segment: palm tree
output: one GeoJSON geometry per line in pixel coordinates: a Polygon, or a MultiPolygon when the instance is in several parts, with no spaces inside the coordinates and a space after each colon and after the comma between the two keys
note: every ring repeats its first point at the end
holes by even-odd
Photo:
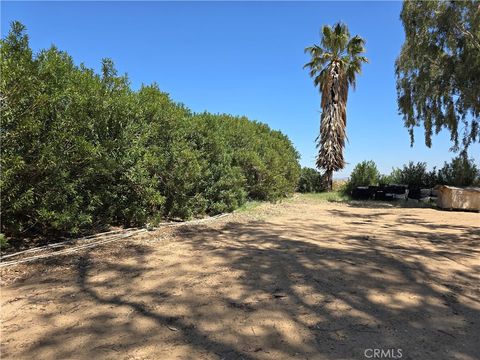
{"type": "Polygon", "coordinates": [[[345,163],[343,155],[346,135],[346,106],[349,86],[355,87],[355,80],[356,74],[360,73],[362,63],[369,62],[367,58],[361,55],[365,50],[365,41],[358,35],[351,38],[347,26],[340,22],[331,27],[327,25],[323,26],[321,34],[321,45],[315,45],[306,48],[305,52],[311,54],[311,61],[303,66],[310,69],[310,75],[314,80],[314,85],[319,87],[321,94],[321,106],[322,110],[320,122],[320,133],[317,139],[318,154],[315,165],[320,169],[324,169],[328,190],[332,190],[332,180],[333,172],[344,168],[345,163]]]}

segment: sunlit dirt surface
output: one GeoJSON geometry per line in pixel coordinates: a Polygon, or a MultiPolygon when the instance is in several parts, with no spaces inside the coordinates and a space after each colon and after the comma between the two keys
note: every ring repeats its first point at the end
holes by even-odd
{"type": "Polygon", "coordinates": [[[479,359],[480,352],[480,215],[476,213],[446,212],[433,209],[397,208],[381,203],[348,204],[319,202],[303,196],[290,201],[275,205],[263,205],[250,212],[232,215],[209,223],[153,232],[131,239],[35,263],[12,266],[2,270],[1,315],[1,359],[369,359],[375,349],[391,350],[390,358],[419,360],[444,359],[479,359]]]}

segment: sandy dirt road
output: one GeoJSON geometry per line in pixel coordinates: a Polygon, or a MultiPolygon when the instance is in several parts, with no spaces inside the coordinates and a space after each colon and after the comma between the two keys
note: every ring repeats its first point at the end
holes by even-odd
{"type": "Polygon", "coordinates": [[[153,232],[130,239],[34,263],[11,266],[2,270],[1,313],[1,359],[373,359],[374,349],[389,351],[389,358],[421,360],[456,359],[480,359],[480,215],[475,213],[445,212],[429,209],[394,208],[380,204],[346,204],[319,202],[303,196],[277,205],[263,205],[251,212],[229,216],[210,223],[153,232]]]}

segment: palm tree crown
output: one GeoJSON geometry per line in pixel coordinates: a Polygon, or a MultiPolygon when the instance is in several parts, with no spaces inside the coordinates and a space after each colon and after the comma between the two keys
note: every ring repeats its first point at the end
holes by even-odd
{"type": "Polygon", "coordinates": [[[321,103],[322,111],[319,136],[317,146],[319,150],[316,163],[317,167],[325,170],[328,185],[331,189],[333,171],[338,171],[344,167],[343,149],[345,144],[346,132],[346,107],[349,86],[355,87],[355,76],[360,73],[362,63],[368,62],[367,58],[361,55],[365,50],[365,41],[358,35],[351,37],[346,24],[338,23],[331,27],[327,25],[323,26],[321,34],[321,45],[314,45],[304,50],[311,55],[311,61],[303,66],[310,69],[310,75],[314,80],[314,85],[319,87],[321,94],[321,103]]]}

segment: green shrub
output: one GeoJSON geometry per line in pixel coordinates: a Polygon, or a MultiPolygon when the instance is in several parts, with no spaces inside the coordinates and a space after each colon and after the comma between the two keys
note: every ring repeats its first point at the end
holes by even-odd
{"type": "Polygon", "coordinates": [[[322,174],[313,168],[303,167],[300,172],[300,176],[297,187],[297,191],[303,193],[313,193],[325,191],[326,187],[322,174]]]}
{"type": "Polygon", "coordinates": [[[348,193],[352,191],[355,187],[360,186],[364,186],[377,185],[379,181],[380,174],[378,170],[374,161],[364,161],[357,164],[353,170],[345,187],[345,189],[348,193]]]}
{"type": "Polygon", "coordinates": [[[1,41],[0,69],[2,74],[0,86],[2,123],[1,172],[2,232],[8,235],[27,235],[31,233],[56,233],[73,234],[105,227],[112,224],[133,226],[168,218],[187,218],[230,211],[244,204],[248,199],[275,200],[293,193],[297,185],[300,169],[298,162],[299,155],[288,138],[264,124],[228,115],[194,114],[183,105],[174,102],[154,84],[133,92],[126,76],[118,76],[111,59],[104,59],[100,76],[82,65],[76,66],[69,55],[53,47],[33,55],[23,25],[14,21],[11,32],[1,41]]]}

